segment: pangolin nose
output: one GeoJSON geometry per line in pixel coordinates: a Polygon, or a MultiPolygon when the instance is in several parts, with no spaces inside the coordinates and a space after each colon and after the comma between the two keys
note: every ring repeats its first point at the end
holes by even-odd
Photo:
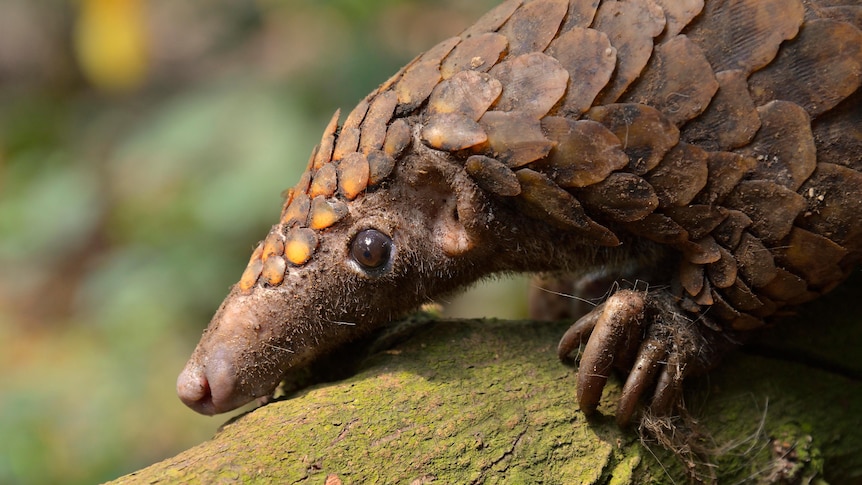
{"type": "Polygon", "coordinates": [[[177,381],[177,393],[181,401],[189,407],[201,414],[210,415],[216,414],[216,411],[209,382],[202,368],[196,365],[190,363],[179,375],[177,381]]]}

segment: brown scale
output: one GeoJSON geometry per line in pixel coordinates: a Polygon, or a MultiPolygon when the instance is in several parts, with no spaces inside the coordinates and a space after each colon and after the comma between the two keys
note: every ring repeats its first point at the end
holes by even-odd
{"type": "MultiPolygon", "coordinates": [[[[499,5],[460,35],[444,40],[408,64],[357,105],[338,127],[338,111],[329,122],[303,176],[287,194],[280,221],[253,253],[237,287],[242,294],[286,284],[291,272],[309,264],[332,228],[357,218],[365,194],[409,183],[399,176],[406,160],[429,157],[441,165],[440,174],[462,171],[479,197],[475,208],[456,207],[459,216],[486,209],[492,215],[514,211],[526,227],[545,226],[592,248],[590,254],[618,251],[643,264],[644,254],[664,254],[658,264],[673,273],[664,290],[618,292],[575,323],[559,344],[562,358],[587,339],[578,384],[581,409],[589,413],[596,409],[609,365],[629,372],[636,356],[645,366],[661,367],[661,377],[632,372],[617,417],[622,424],[632,417],[636,400],[655,384],[654,412],[670,412],[685,374],[673,370],[714,362],[737,334],[764,325],[765,319],[825,293],[843,280],[862,256],[862,93],[862,8],[812,0],[508,0],[499,5]],[[667,335],[680,335],[702,342],[703,361],[670,346],[667,335]],[[664,320],[701,322],[669,328],[644,319],[644,307],[664,320]],[[657,349],[653,354],[638,353],[643,338],[657,349]]],[[[446,247],[456,253],[470,244],[454,239],[446,247]]]]}
{"type": "Polygon", "coordinates": [[[650,61],[641,74],[636,84],[624,97],[624,101],[652,106],[664,114],[673,124],[680,125],[702,113],[710,102],[718,89],[718,83],[709,64],[700,48],[685,36],[681,35],[670,39],[656,47],[650,61]]]}
{"type": "Polygon", "coordinates": [[[495,159],[482,155],[473,155],[466,160],[465,165],[465,169],[481,188],[491,193],[506,197],[512,197],[521,194],[521,186],[516,175],[504,164],[495,159]]]}
{"type": "Polygon", "coordinates": [[[366,156],[360,153],[351,153],[341,160],[337,167],[338,179],[338,186],[339,194],[348,200],[353,200],[362,192],[367,188],[370,172],[369,164],[366,156]]]}
{"type": "Polygon", "coordinates": [[[555,143],[546,137],[541,127],[540,120],[533,115],[520,111],[513,112],[489,111],[480,119],[479,123],[487,136],[487,146],[484,150],[511,168],[517,168],[548,156],[555,143]]]}
{"type": "Polygon", "coordinates": [[[707,167],[710,175],[704,188],[696,197],[695,201],[707,204],[714,204],[723,202],[725,198],[757,163],[754,158],[743,156],[739,154],[726,152],[708,152],[707,167]]]}
{"type": "Polygon", "coordinates": [[[752,221],[747,215],[740,211],[736,210],[729,210],[725,208],[727,216],[712,232],[713,235],[722,246],[729,249],[736,249],[742,238],[743,232],[751,225],[752,221]]]}
{"type": "Polygon", "coordinates": [[[624,150],[629,157],[631,171],[641,176],[656,167],[669,150],[679,142],[679,130],[661,113],[652,107],[630,103],[624,104],[613,104],[593,107],[586,114],[587,118],[601,123],[608,127],[619,139],[624,150]]]}
{"type": "Polygon", "coordinates": [[[282,218],[282,224],[286,227],[291,227],[295,225],[299,225],[304,224],[307,219],[311,201],[307,193],[301,192],[292,197],[290,204],[286,209],[282,218]]]}
{"type": "Polygon", "coordinates": [[[704,6],[704,0],[654,0],[663,9],[666,20],[666,30],[664,35],[670,38],[677,36],[696,16],[700,14],[704,6]]]}
{"type": "Polygon", "coordinates": [[[498,111],[524,113],[538,119],[548,114],[550,110],[564,95],[569,78],[569,74],[558,61],[552,57],[539,52],[534,52],[509,58],[492,67],[488,74],[502,83],[503,91],[494,109],[498,111]]]}
{"type": "Polygon", "coordinates": [[[331,197],[334,193],[338,186],[337,174],[335,165],[330,163],[323,166],[315,172],[310,186],[308,190],[308,197],[313,199],[318,196],[331,197]]]}
{"type": "Polygon", "coordinates": [[[749,80],[750,90],[756,103],[765,105],[769,100],[778,99],[792,102],[806,109],[811,116],[817,116],[829,110],[855,91],[862,80],[862,32],[850,24],[828,20],[816,20],[805,24],[796,38],[786,44],[773,63],[761,70],[752,74],[749,80]]]}
{"type": "Polygon", "coordinates": [[[603,245],[612,246],[618,245],[619,241],[615,235],[606,228],[598,224],[587,216],[580,204],[570,193],[561,188],[545,175],[529,169],[519,169],[516,174],[522,190],[517,201],[523,202],[524,210],[539,219],[545,220],[552,224],[561,228],[574,230],[583,232],[603,245]]]}
{"type": "Polygon", "coordinates": [[[508,41],[505,36],[492,32],[486,32],[473,37],[465,38],[445,59],[441,65],[440,69],[443,79],[448,79],[459,72],[470,71],[485,72],[497,63],[508,47],[508,41]]]}
{"type": "Polygon", "coordinates": [[[769,245],[779,244],[782,239],[789,234],[796,216],[800,214],[805,205],[804,198],[797,193],[773,182],[768,180],[741,181],[725,200],[725,206],[742,211],[750,217],[752,221],[749,231],[769,245]]]}
{"type": "Polygon", "coordinates": [[[659,199],[661,207],[684,206],[691,202],[706,185],[708,177],[707,153],[696,146],[680,143],[668,152],[658,165],[645,175],[646,180],[653,186],[659,199]]]}
{"type": "Polygon", "coordinates": [[[749,74],[769,64],[775,57],[779,48],[784,41],[795,37],[802,22],[804,11],[801,2],[781,0],[741,0],[737,1],[706,1],[703,13],[683,32],[701,47],[715,72],[737,69],[749,74]]]}
{"type": "Polygon", "coordinates": [[[800,227],[829,238],[838,244],[855,252],[862,250],[862,220],[859,216],[862,212],[862,197],[858,197],[862,190],[862,173],[844,166],[827,163],[819,163],[813,174],[800,188],[805,205],[805,212],[797,220],[796,224],[800,227]]]}
{"type": "Polygon", "coordinates": [[[405,113],[412,111],[420,106],[427,98],[442,78],[440,71],[440,64],[442,60],[460,41],[460,37],[453,37],[442,42],[421,56],[418,61],[406,70],[394,87],[399,107],[399,111],[405,113]]]}
{"type": "Polygon", "coordinates": [[[548,48],[546,53],[559,61],[562,67],[570,73],[587,72],[592,74],[586,78],[569,76],[565,99],[562,109],[564,115],[579,116],[590,108],[595,98],[608,82],[613,74],[616,64],[616,51],[605,33],[592,29],[576,27],[566,31],[553,40],[548,48]]]}
{"type": "Polygon", "coordinates": [[[580,188],[599,182],[607,178],[611,173],[628,165],[628,158],[622,150],[619,139],[601,124],[590,120],[572,120],[564,117],[548,116],[543,119],[541,125],[549,140],[555,145],[544,159],[533,164],[534,167],[551,174],[552,179],[560,186],[566,188],[580,188]]]}
{"type": "Polygon", "coordinates": [[[484,15],[475,23],[462,32],[461,37],[466,39],[482,33],[492,32],[496,32],[512,15],[524,2],[523,0],[506,0],[496,7],[484,15]]]}
{"type": "Polygon", "coordinates": [[[762,123],[760,130],[748,146],[739,149],[738,153],[756,160],[754,167],[748,172],[747,177],[755,179],[770,180],[794,191],[811,175],[816,165],[816,149],[810,126],[810,119],[806,111],[796,104],[784,101],[772,101],[757,108],[758,115],[762,123]]]}
{"type": "Polygon", "coordinates": [[[338,126],[338,119],[340,115],[340,110],[336,110],[336,111],[325,129],[320,143],[314,153],[312,167],[314,170],[318,170],[330,162],[335,144],[335,132],[338,126]]]}
{"type": "Polygon", "coordinates": [[[856,94],[846,99],[836,108],[816,119],[813,124],[812,128],[817,147],[818,161],[846,166],[856,171],[862,170],[862,161],[854,155],[862,151],[862,110],[857,109],[862,103],[862,91],[857,91],[856,94]]]}
{"type": "MultiPolygon", "coordinates": [[[[395,165],[395,159],[389,151],[383,150],[372,150],[366,156],[369,165],[368,186],[377,186],[389,177],[395,165]]],[[[400,151],[392,149],[391,152],[400,154],[400,151]]],[[[388,145],[384,145],[385,150],[388,145]]]]}
{"type": "Polygon", "coordinates": [[[318,244],[318,237],[315,231],[311,229],[299,227],[294,227],[287,232],[285,244],[285,257],[287,261],[296,266],[304,265],[311,257],[318,244]]]}
{"type": "Polygon", "coordinates": [[[388,124],[392,117],[398,101],[394,92],[390,91],[386,91],[375,97],[371,103],[361,126],[359,148],[362,153],[366,154],[372,150],[376,150],[381,148],[385,139],[388,124]]]}
{"type": "Polygon", "coordinates": [[[666,214],[682,226],[686,228],[689,234],[692,239],[700,239],[710,234],[723,222],[728,218],[728,210],[719,206],[699,204],[689,204],[681,206],[670,207],[665,210],[666,214]]]}
{"type": "MultiPolygon", "coordinates": [[[[383,150],[389,157],[395,158],[400,157],[410,144],[412,140],[412,135],[410,125],[402,119],[397,119],[389,125],[384,141],[383,150]]],[[[391,170],[391,166],[385,173],[377,173],[381,179],[386,177],[391,170]]]]}
{"type": "Polygon", "coordinates": [[[577,28],[585,28],[591,25],[595,17],[600,1],[601,0],[570,0],[569,7],[565,20],[561,29],[561,34],[567,31],[577,28]]]}
{"type": "Polygon", "coordinates": [[[578,196],[585,206],[615,222],[628,222],[640,220],[654,211],[659,206],[659,200],[652,186],[645,180],[633,174],[627,173],[613,173],[602,181],[587,187],[579,192],[578,196]]]}
{"type": "Polygon", "coordinates": [[[771,252],[763,244],[760,240],[746,231],[741,235],[739,244],[734,249],[734,256],[737,261],[737,265],[744,280],[751,286],[756,288],[764,286],[770,282],[776,276],[776,269],[771,252]]]}
{"type": "Polygon", "coordinates": [[[748,144],[760,127],[760,120],[754,102],[749,94],[746,73],[741,70],[728,70],[716,73],[715,78],[718,84],[718,90],[703,114],[685,125],[681,135],[684,141],[695,144],[707,150],[720,151],[734,149],[748,144]]]}
{"type": "Polygon", "coordinates": [[[689,240],[682,242],[676,246],[683,254],[686,259],[692,263],[697,264],[707,264],[714,263],[720,260],[722,247],[710,235],[697,240],[691,239],[690,233],[688,233],[689,240]]]}
{"type": "Polygon", "coordinates": [[[462,150],[488,142],[489,138],[485,128],[476,121],[466,115],[459,113],[440,113],[431,115],[422,128],[421,138],[424,143],[430,147],[439,150],[451,152],[462,150]]]}
{"type": "Polygon", "coordinates": [[[512,56],[543,51],[555,37],[568,9],[568,0],[535,0],[526,4],[515,12],[505,23],[499,32],[509,40],[509,55],[512,56]]]}
{"type": "Polygon", "coordinates": [[[323,196],[317,196],[311,202],[308,217],[308,227],[315,230],[321,230],[331,226],[346,216],[349,211],[345,203],[339,200],[328,200],[323,196]]]}
{"type": "Polygon", "coordinates": [[[631,84],[636,81],[649,60],[653,50],[653,38],[661,34],[665,26],[664,14],[660,7],[650,0],[640,0],[628,2],[608,1],[601,3],[592,27],[606,33],[617,52],[617,66],[613,77],[599,97],[598,104],[615,103],[631,84]]]}
{"type": "Polygon", "coordinates": [[[477,122],[495,101],[496,102],[502,93],[503,87],[500,81],[487,74],[469,70],[459,72],[438,84],[432,92],[426,109],[429,115],[453,113],[458,113],[477,122]]]}

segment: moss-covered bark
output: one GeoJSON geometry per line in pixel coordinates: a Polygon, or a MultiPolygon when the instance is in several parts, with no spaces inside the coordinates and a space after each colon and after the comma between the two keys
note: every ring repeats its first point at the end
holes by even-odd
{"type": "MultiPolygon", "coordinates": [[[[687,474],[681,461],[657,445],[642,446],[634,430],[619,431],[610,415],[620,387],[613,380],[600,409],[602,415],[588,421],[577,409],[574,396],[575,372],[559,363],[553,348],[566,325],[550,323],[483,321],[439,321],[430,323],[396,348],[371,356],[357,375],[335,383],[313,387],[291,398],[264,406],[226,425],[212,440],[123,478],[116,483],[212,483],[225,482],[324,483],[326,476],[335,475],[344,483],[608,483],[685,483],[687,474]]],[[[859,352],[845,342],[862,343],[852,305],[843,316],[818,317],[827,304],[808,309],[801,323],[780,326],[768,340],[771,349],[805,348],[808,355],[794,363],[796,352],[738,352],[717,371],[692,383],[687,397],[689,410],[710,434],[716,468],[700,465],[694,472],[705,477],[715,472],[722,484],[743,481],[798,483],[825,480],[836,484],[862,481],[862,385],[852,369],[861,369],[859,352]],[[822,320],[841,343],[834,345],[809,323],[822,320]],[[820,349],[844,365],[826,368],[812,356],[820,349]]]]}

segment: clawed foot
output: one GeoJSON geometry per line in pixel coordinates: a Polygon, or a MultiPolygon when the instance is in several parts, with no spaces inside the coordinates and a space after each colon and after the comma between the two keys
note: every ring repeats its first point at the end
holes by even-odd
{"type": "Polygon", "coordinates": [[[641,398],[653,390],[649,406],[651,414],[669,415],[681,400],[682,384],[685,377],[703,372],[714,366],[723,354],[734,345],[729,335],[712,330],[677,307],[671,296],[667,293],[620,290],[573,324],[563,336],[557,349],[561,359],[569,361],[570,354],[586,342],[580,361],[577,386],[580,409],[587,415],[594,413],[600,401],[603,389],[613,368],[629,373],[617,407],[616,418],[619,425],[624,426],[630,422],[641,398]]]}

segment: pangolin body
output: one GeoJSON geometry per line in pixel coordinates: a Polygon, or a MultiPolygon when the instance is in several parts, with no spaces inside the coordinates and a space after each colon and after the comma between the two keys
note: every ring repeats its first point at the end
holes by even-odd
{"type": "Polygon", "coordinates": [[[279,221],[255,250],[241,279],[217,312],[177,383],[183,402],[206,415],[227,411],[271,392],[288,372],[434,298],[491,274],[503,272],[627,275],[650,285],[617,291],[573,325],[559,344],[562,357],[586,341],[578,383],[580,407],[593,412],[611,367],[629,371],[617,415],[622,424],[630,419],[640,398],[651,394],[650,406],[659,413],[672,411],[683,377],[709,367],[748,330],[836,287],[862,257],[862,6],[855,0],[507,0],[457,37],[448,38],[418,57],[358,104],[340,125],[335,113],[298,184],[289,191],[279,221]]]}

